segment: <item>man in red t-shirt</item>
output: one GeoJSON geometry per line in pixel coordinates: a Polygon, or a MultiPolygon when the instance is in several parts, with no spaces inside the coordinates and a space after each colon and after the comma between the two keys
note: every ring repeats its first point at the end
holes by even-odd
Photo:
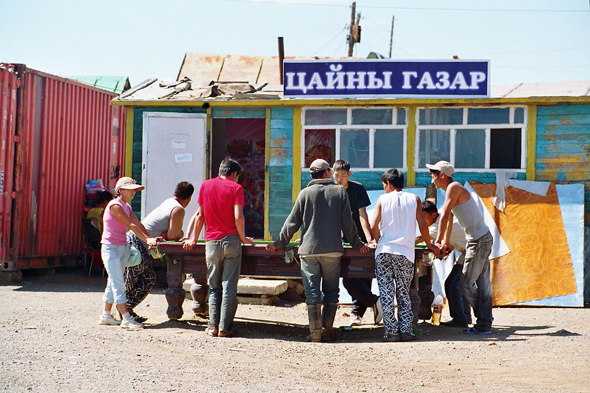
{"type": "Polygon", "coordinates": [[[245,237],[245,222],[243,214],[244,204],[244,195],[242,186],[236,183],[242,167],[232,158],[225,158],[220,165],[218,178],[206,180],[201,185],[197,202],[199,206],[194,218],[191,238],[184,243],[184,249],[191,250],[195,245],[205,223],[206,225],[205,237],[206,243],[206,259],[209,283],[209,325],[206,331],[209,335],[224,337],[231,336],[233,331],[233,321],[237,308],[237,286],[240,270],[242,251],[241,244],[254,244],[252,240],[245,237]]]}

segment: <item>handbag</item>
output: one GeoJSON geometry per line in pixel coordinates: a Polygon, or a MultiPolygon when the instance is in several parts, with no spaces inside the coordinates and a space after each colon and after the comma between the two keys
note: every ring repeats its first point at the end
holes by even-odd
{"type": "Polygon", "coordinates": [[[141,257],[141,253],[137,247],[131,243],[130,248],[130,255],[126,263],[125,267],[132,267],[136,266],[140,264],[142,259],[141,257]]]}

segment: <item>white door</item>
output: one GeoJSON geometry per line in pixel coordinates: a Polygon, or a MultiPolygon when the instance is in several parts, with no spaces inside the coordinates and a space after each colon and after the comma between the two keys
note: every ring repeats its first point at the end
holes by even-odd
{"type": "Polygon", "coordinates": [[[188,181],[194,185],[195,191],[191,202],[186,210],[183,228],[187,234],[187,224],[196,211],[198,194],[199,189],[206,176],[206,114],[196,114],[153,112],[145,112],[143,116],[143,153],[142,184],[147,188],[141,192],[142,219],[166,199],[172,197],[177,183],[183,181],[188,181]]]}

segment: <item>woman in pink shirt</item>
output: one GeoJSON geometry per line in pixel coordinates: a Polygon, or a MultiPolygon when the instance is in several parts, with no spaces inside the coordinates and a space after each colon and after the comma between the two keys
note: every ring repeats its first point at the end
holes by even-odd
{"type": "Polygon", "coordinates": [[[144,325],[134,320],[128,311],[126,303],[126,287],[124,277],[124,269],[130,255],[130,247],[127,242],[126,235],[127,230],[131,230],[151,248],[157,246],[157,239],[150,237],[147,231],[133,212],[129,203],[133,198],[136,192],[145,189],[130,177],[124,177],[119,179],[116,185],[116,198],[109,203],[105,209],[103,220],[104,224],[101,253],[104,265],[108,274],[108,280],[103,297],[104,305],[104,311],[99,321],[99,325],[120,325],[127,329],[141,329],[144,325]],[[114,318],[111,313],[113,302],[123,318],[121,322],[114,318]]]}

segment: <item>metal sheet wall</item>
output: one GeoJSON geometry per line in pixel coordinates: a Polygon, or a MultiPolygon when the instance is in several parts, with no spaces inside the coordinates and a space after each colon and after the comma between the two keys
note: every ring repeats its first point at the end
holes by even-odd
{"type": "Polygon", "coordinates": [[[77,82],[23,67],[18,77],[24,82],[18,93],[19,117],[17,132],[20,142],[16,144],[15,191],[17,196],[13,230],[13,237],[18,254],[17,268],[26,268],[71,265],[82,252],[83,246],[81,221],[84,213],[85,185],[87,181],[101,178],[107,188],[112,189],[123,170],[125,113],[121,108],[111,106],[109,101],[117,95],[77,82]]]}
{"type": "Polygon", "coordinates": [[[14,68],[9,65],[0,64],[0,261],[7,261],[1,265],[5,268],[9,268],[15,263],[14,254],[14,250],[11,246],[10,239],[10,235],[12,220],[12,196],[14,165],[14,140],[16,123],[17,103],[17,89],[19,81],[14,68]]]}

